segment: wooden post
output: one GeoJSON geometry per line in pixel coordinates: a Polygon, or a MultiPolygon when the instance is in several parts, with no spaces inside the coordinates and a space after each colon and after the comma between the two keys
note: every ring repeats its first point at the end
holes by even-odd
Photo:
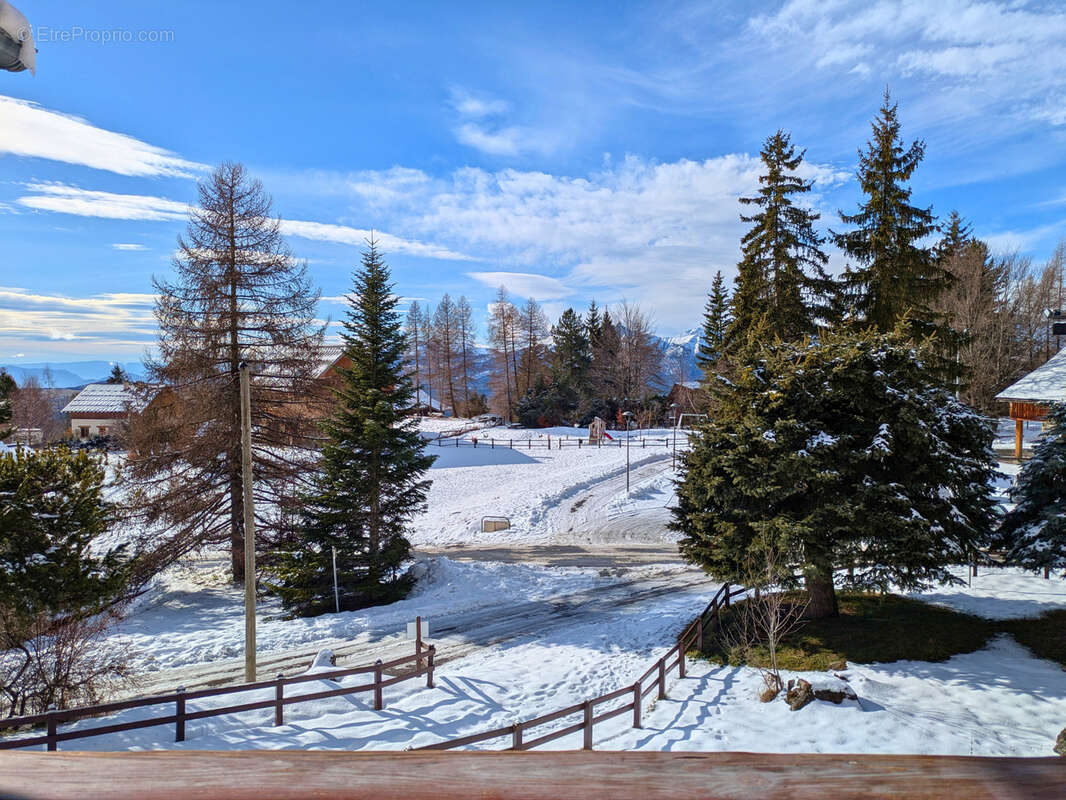
{"type": "Polygon", "coordinates": [[[522,727],[521,723],[515,723],[512,727],[512,750],[519,751],[522,749],[522,727]]]}
{"type": "Polygon", "coordinates": [[[252,486],[251,421],[250,386],[250,371],[247,362],[241,362],[240,367],[242,479],[243,497],[244,535],[245,562],[244,566],[245,596],[245,682],[254,682],[256,678],[256,645],[255,594],[256,582],[255,559],[255,527],[254,502],[252,486]]]}
{"type": "Polygon", "coordinates": [[[416,674],[420,674],[422,666],[422,651],[421,618],[419,614],[416,618],[416,640],[415,644],[416,658],[416,674]]]}
{"type": "Polygon", "coordinates": [[[1050,575],[1050,568],[1048,567],[1044,567],[1043,572],[1043,576],[1045,580],[1049,579],[1050,575]]]}
{"type": "Polygon", "coordinates": [[[275,691],[275,703],[274,726],[279,726],[283,725],[283,709],[284,705],[283,700],[283,693],[284,679],[283,675],[279,673],[276,678],[275,691]]]}
{"type": "Polygon", "coordinates": [[[730,597],[730,584],[726,583],[724,586],[724,603],[725,607],[729,607],[731,602],[730,597]]]}
{"type": "Polygon", "coordinates": [[[666,699],[666,686],[665,663],[665,657],[658,661],[658,700],[666,699]]]}
{"type": "Polygon", "coordinates": [[[1024,421],[1021,419],[1015,419],[1015,441],[1014,454],[1015,458],[1019,460],[1022,458],[1023,438],[1024,421]]]}
{"type": "Polygon", "coordinates": [[[382,684],[382,662],[379,658],[375,663],[374,696],[374,710],[380,710],[383,708],[382,684]]]}
{"type": "Polygon", "coordinates": [[[182,685],[177,688],[176,705],[176,723],[175,742],[181,742],[185,741],[185,722],[186,708],[185,689],[182,685]]]}
{"type": "Polygon", "coordinates": [[[641,717],[642,711],[642,692],[639,680],[633,687],[634,696],[633,719],[633,727],[638,729],[642,728],[642,721],[641,717]]]}
{"type": "Polygon", "coordinates": [[[703,637],[704,621],[701,615],[701,617],[697,619],[697,650],[702,653],[703,651],[703,637]]]}
{"type": "Polygon", "coordinates": [[[684,641],[678,643],[679,661],[679,677],[683,679],[686,677],[686,657],[685,653],[686,647],[684,641]]]}
{"type": "Polygon", "coordinates": [[[47,730],[47,741],[46,745],[47,751],[57,751],[57,740],[56,742],[57,731],[56,707],[52,705],[48,707],[47,730]]]}
{"type": "Polygon", "coordinates": [[[434,668],[435,646],[436,645],[430,644],[428,648],[427,665],[427,688],[434,688],[434,668]]]}
{"type": "Polygon", "coordinates": [[[591,700],[586,700],[584,703],[583,749],[588,750],[593,750],[593,705],[591,700]]]}

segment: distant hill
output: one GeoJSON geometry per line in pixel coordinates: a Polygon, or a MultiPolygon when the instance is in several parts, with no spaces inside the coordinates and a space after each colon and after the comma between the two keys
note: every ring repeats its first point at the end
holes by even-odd
{"type": "MultiPolygon", "coordinates": [[[[50,370],[52,385],[57,388],[79,388],[89,383],[102,382],[108,377],[115,362],[103,361],[84,361],[80,362],[7,364],[0,365],[21,385],[31,376],[45,386],[45,369],[50,370]]],[[[139,380],[143,378],[143,365],[139,362],[119,363],[132,379],[139,380]]]]}

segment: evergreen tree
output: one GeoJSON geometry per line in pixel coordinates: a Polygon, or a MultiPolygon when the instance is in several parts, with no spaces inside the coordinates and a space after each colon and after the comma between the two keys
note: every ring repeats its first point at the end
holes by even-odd
{"type": "Polygon", "coordinates": [[[13,377],[4,369],[0,367],[0,442],[11,435],[12,430],[9,424],[12,419],[13,411],[13,398],[18,389],[17,385],[13,377]]]}
{"type": "Polygon", "coordinates": [[[994,426],[929,380],[922,361],[926,354],[910,345],[903,330],[887,334],[838,330],[804,342],[750,343],[739,353],[731,383],[714,385],[716,412],[694,438],[683,460],[673,527],[682,534],[681,553],[719,580],[742,581],[750,563],[765,563],[767,550],[781,554],[782,583],[789,586],[798,572],[810,596],[809,613],[815,617],[837,614],[834,580],[848,588],[885,591],[892,587],[915,588],[934,582],[958,582],[947,566],[967,561],[989,541],[996,510],[990,488],[996,465],[990,448],[994,426]]]}
{"type": "Polygon", "coordinates": [[[551,330],[554,347],[552,370],[554,381],[568,386],[578,392],[586,392],[587,373],[592,359],[590,344],[584,321],[569,307],[560,316],[558,321],[551,330]]]}
{"type": "Polygon", "coordinates": [[[423,389],[422,378],[422,363],[420,339],[422,324],[422,311],[417,300],[413,300],[409,308],[406,323],[407,344],[409,349],[408,356],[408,362],[413,368],[413,382],[412,386],[415,394],[415,409],[417,413],[422,413],[421,400],[418,393],[423,389]]]}
{"type": "Polygon", "coordinates": [[[104,469],[83,450],[73,453],[62,447],[37,450],[20,449],[18,453],[0,457],[0,606],[26,616],[80,616],[94,614],[118,598],[125,586],[126,572],[124,546],[108,548],[98,546],[115,518],[115,508],[103,498],[104,469]]]}
{"type": "Polygon", "coordinates": [[[697,364],[707,377],[711,374],[721,358],[726,334],[731,321],[728,295],[720,269],[715,276],[705,309],[702,329],[696,359],[697,364]]]}
{"type": "Polygon", "coordinates": [[[967,223],[956,210],[951,210],[946,223],[943,228],[944,234],[933,249],[933,255],[938,264],[943,265],[967,246],[975,241],[972,235],[972,226],[967,223]]]}
{"type": "Polygon", "coordinates": [[[106,381],[105,382],[109,384],[124,384],[129,381],[129,377],[126,371],[121,365],[116,363],[112,365],[111,371],[106,381]]]}
{"type": "Polygon", "coordinates": [[[796,173],[803,161],[804,150],[797,153],[786,132],[779,130],[767,139],[760,154],[766,171],[759,177],[760,187],[756,196],[740,198],[742,204],[755,206],[758,210],[750,216],[741,215],[741,220],[753,224],[741,240],[742,252],[734,294],[734,313],[728,336],[731,342],[743,341],[761,316],[766,316],[772,330],[779,338],[790,340],[814,333],[819,324],[830,321],[834,308],[834,283],[824,269],[828,259],[822,249],[823,239],[813,229],[818,213],[796,205],[794,197],[809,192],[814,184],[798,177],[796,173]]]}
{"type": "Polygon", "coordinates": [[[372,239],[356,274],[342,337],[351,368],[340,370],[341,384],[336,391],[336,410],[322,427],[327,437],[315,492],[306,499],[302,522],[291,552],[281,556],[275,569],[277,591],[287,609],[301,615],[313,615],[333,609],[332,548],[336,548],[341,609],[351,609],[391,602],[407,595],[413,580],[398,571],[411,552],[403,531],[412,516],[424,508],[429,482],[423,478],[435,458],[424,453],[424,443],[413,420],[406,415],[414,393],[404,366],[405,341],[387,266],[372,239]]]}
{"type": "Polygon", "coordinates": [[[1057,404],[1050,409],[1049,419],[1054,427],[1036,447],[1032,459],[1024,465],[1009,495],[1016,506],[1006,516],[1000,529],[1002,543],[1007,552],[1007,562],[1031,570],[1066,570],[1066,404],[1057,404]]]}
{"type": "Polygon", "coordinates": [[[924,142],[915,140],[906,150],[902,141],[896,103],[892,103],[886,89],[883,103],[872,125],[872,138],[864,152],[860,152],[857,179],[865,197],[855,214],[840,213],[841,220],[855,229],[842,233],[833,233],[834,241],[854,262],[845,273],[843,282],[849,314],[882,332],[892,331],[906,314],[911,335],[914,342],[935,334],[949,341],[950,332],[940,316],[930,306],[949,283],[949,276],[923,241],[936,230],[932,209],[910,205],[911,191],[907,184],[924,156],[924,142]]]}

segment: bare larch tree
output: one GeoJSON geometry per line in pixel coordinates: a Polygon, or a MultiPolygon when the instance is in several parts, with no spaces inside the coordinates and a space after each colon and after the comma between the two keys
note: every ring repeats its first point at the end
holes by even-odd
{"type": "Polygon", "coordinates": [[[280,232],[281,219],[273,216],[271,198],[240,164],[223,163],[199,187],[199,206],[191,210],[186,235],[179,236],[173,280],[155,279],[159,336],[157,355],[146,363],[151,387],[130,424],[128,474],[139,489],[140,513],[156,537],[157,566],[205,545],[229,543],[233,580],[244,580],[239,367],[246,360],[252,372],[252,431],[257,538],[268,544],[281,538],[294,499],[311,471],[323,392],[315,381],[324,329],[314,318],[319,292],[311,287],[305,265],[295,261],[280,232]]]}

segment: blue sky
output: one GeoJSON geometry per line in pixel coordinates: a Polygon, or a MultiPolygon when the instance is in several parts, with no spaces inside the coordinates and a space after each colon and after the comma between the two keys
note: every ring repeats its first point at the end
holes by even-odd
{"type": "Polygon", "coordinates": [[[1066,233],[1066,9],[1059,3],[801,1],[766,3],[302,3],[101,2],[94,5],[18,0],[38,35],[38,73],[0,73],[0,363],[137,358],[153,340],[151,277],[166,275],[187,204],[195,201],[197,179],[220,160],[241,160],[264,182],[285,222],[289,244],[323,290],[322,316],[337,319],[365,231],[378,230],[401,295],[435,301],[444,292],[467,295],[481,315],[501,282],[516,297],[535,296],[553,317],[569,304],[639,302],[665,334],[696,326],[714,270],[734,276],[741,227],[736,199],[755,186],[762,139],[781,126],[805,149],[825,227],[840,227],[836,209],[852,210],[859,198],[853,168],[886,84],[899,102],[905,137],[925,139],[928,153],[913,182],[914,199],[942,216],[957,208],[997,250],[1019,250],[1041,263],[1066,233]]]}

